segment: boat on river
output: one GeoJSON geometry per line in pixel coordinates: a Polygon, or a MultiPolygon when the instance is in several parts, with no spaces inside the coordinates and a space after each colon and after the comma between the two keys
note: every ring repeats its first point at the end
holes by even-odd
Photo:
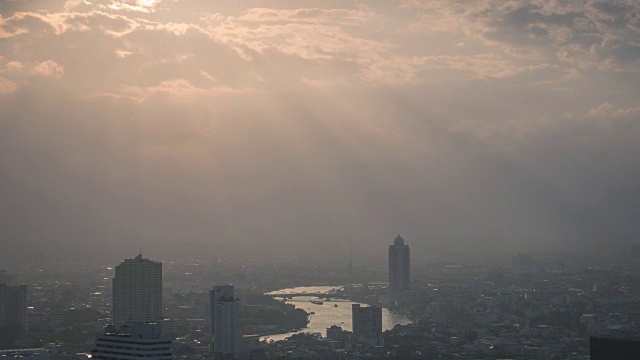
{"type": "Polygon", "coordinates": [[[312,300],[310,302],[317,305],[323,305],[323,302],[322,301],[312,300]]]}

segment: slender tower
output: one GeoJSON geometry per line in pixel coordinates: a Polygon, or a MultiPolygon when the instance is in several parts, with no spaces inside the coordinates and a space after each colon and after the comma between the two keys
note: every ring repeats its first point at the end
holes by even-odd
{"type": "Polygon", "coordinates": [[[349,255],[348,274],[349,278],[348,279],[349,285],[352,285],[353,283],[353,274],[352,255],[352,238],[350,235],[349,246],[349,255]]]}
{"type": "Polygon", "coordinates": [[[240,358],[241,338],[239,322],[239,299],[233,296],[234,292],[233,286],[227,285],[223,286],[214,286],[210,292],[210,297],[212,312],[213,346],[213,356],[214,360],[235,360],[240,358]]]}
{"type": "Polygon", "coordinates": [[[409,288],[410,284],[410,251],[409,246],[404,244],[404,239],[399,235],[394,239],[394,244],[389,246],[389,293],[391,300],[395,301],[404,299],[406,292],[409,288]]]}

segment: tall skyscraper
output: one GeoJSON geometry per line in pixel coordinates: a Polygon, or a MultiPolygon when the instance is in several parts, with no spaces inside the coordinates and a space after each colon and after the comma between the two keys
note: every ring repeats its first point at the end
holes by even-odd
{"type": "Polygon", "coordinates": [[[404,244],[404,239],[399,235],[394,239],[394,244],[389,246],[389,293],[391,300],[400,300],[404,298],[410,286],[410,251],[409,246],[404,244]]]}
{"type": "Polygon", "coordinates": [[[231,296],[224,296],[218,299],[215,310],[215,321],[214,344],[214,360],[234,360],[240,358],[241,338],[239,324],[239,299],[231,296]]]}
{"type": "Polygon", "coordinates": [[[355,342],[366,343],[372,346],[379,346],[383,345],[382,328],[382,308],[375,306],[363,307],[359,304],[352,304],[352,340],[355,342]]]}
{"type": "Polygon", "coordinates": [[[126,259],[119,265],[115,269],[115,275],[112,282],[113,288],[112,308],[113,312],[113,323],[117,325],[142,323],[151,322],[161,322],[162,318],[162,263],[143,258],[140,254],[132,259],[126,259]]]}
{"type": "Polygon", "coordinates": [[[210,292],[210,298],[212,310],[212,315],[213,337],[214,341],[213,348],[214,360],[232,360],[239,359],[241,355],[241,338],[239,322],[239,299],[234,296],[234,286],[226,285],[224,286],[214,286],[210,292]]]}
{"type": "Polygon", "coordinates": [[[92,359],[103,360],[132,359],[141,358],[155,360],[172,360],[171,340],[161,338],[161,328],[160,324],[154,323],[145,323],[147,324],[123,325],[110,325],[105,327],[104,334],[97,337],[94,348],[91,352],[92,359]]]}
{"type": "Polygon", "coordinates": [[[234,297],[234,286],[230,285],[218,285],[213,287],[209,292],[210,328],[212,334],[215,333],[215,307],[219,299],[223,297],[234,297]]]}
{"type": "Polygon", "coordinates": [[[16,327],[25,330],[27,329],[27,298],[28,294],[27,285],[14,285],[9,276],[7,276],[5,271],[0,271],[0,327],[16,327]]]}

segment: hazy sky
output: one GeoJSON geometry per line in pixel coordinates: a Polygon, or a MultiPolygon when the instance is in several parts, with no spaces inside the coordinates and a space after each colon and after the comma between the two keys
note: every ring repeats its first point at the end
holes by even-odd
{"type": "Polygon", "coordinates": [[[416,249],[534,249],[550,246],[589,247],[596,243],[639,241],[640,227],[640,3],[636,0],[389,0],[367,1],[329,0],[0,0],[0,221],[2,249],[41,249],[48,252],[136,254],[139,242],[146,247],[183,242],[244,245],[251,252],[263,249],[278,251],[290,243],[304,256],[335,253],[351,234],[362,251],[383,253],[398,232],[416,249]]]}

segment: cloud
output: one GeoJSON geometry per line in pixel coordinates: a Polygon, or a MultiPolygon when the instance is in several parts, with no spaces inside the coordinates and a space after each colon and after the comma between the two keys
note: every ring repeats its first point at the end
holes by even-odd
{"type": "Polygon", "coordinates": [[[18,85],[15,83],[5,78],[1,77],[0,78],[0,95],[3,95],[10,94],[14,92],[18,89],[18,85]]]}
{"type": "Polygon", "coordinates": [[[247,60],[251,58],[247,50],[251,50],[260,53],[272,48],[285,54],[311,60],[337,60],[367,63],[385,53],[391,47],[383,42],[355,36],[346,29],[362,27],[375,19],[375,14],[362,11],[338,9],[329,10],[321,9],[251,9],[239,16],[226,16],[216,13],[203,18],[208,34],[217,41],[232,46],[247,60]]]}
{"type": "MultiPolygon", "coordinates": [[[[161,2],[146,1],[97,2],[90,11],[83,12],[17,12],[3,19],[2,32],[8,37],[34,30],[33,20],[47,24],[59,36],[70,32],[99,34],[123,41],[120,47],[113,50],[119,59],[130,59],[145,46],[139,42],[149,34],[158,34],[173,42],[172,36],[187,37],[207,37],[212,43],[230,48],[244,61],[244,66],[254,73],[257,67],[263,72],[270,60],[282,55],[291,59],[278,59],[291,63],[301,60],[297,66],[303,72],[315,67],[327,68],[331,76],[322,80],[325,84],[393,86],[409,85],[448,76],[457,76],[461,79],[501,80],[510,77],[518,78],[527,73],[550,73],[549,68],[566,73],[581,74],[578,69],[617,72],[633,72],[638,70],[638,47],[631,41],[634,37],[633,21],[621,15],[632,10],[625,8],[612,10],[594,3],[583,9],[574,2],[563,3],[534,1],[504,2],[487,0],[475,2],[434,1],[430,2],[406,1],[396,16],[403,15],[402,21],[388,21],[380,11],[391,11],[384,7],[336,8],[248,8],[231,14],[218,12],[194,18],[181,16],[173,2],[162,3],[163,20],[151,14],[161,2]],[[141,7],[135,14],[108,8],[109,5],[141,7]],[[449,46],[439,38],[449,36],[453,33],[456,41],[449,46]],[[449,48],[437,54],[430,54],[433,46],[449,48]],[[415,40],[406,42],[407,31],[415,40]]],[[[296,74],[298,83],[315,78],[313,73],[296,74]]],[[[569,79],[556,76],[557,82],[569,79]]],[[[182,53],[195,53],[190,48],[182,53]]],[[[537,84],[549,80],[538,79],[537,84]]]]}
{"type": "Polygon", "coordinates": [[[594,108],[590,110],[587,114],[588,116],[599,119],[615,120],[619,119],[630,120],[635,120],[637,124],[640,124],[640,106],[625,107],[619,107],[609,102],[605,102],[594,108]]]}
{"type": "Polygon", "coordinates": [[[157,9],[157,7],[161,1],[159,0],[139,0],[131,1],[123,0],[115,1],[117,0],[112,0],[110,4],[106,5],[106,8],[113,10],[119,10],[136,12],[149,13],[155,12],[157,9]]]}
{"type": "Polygon", "coordinates": [[[0,166],[12,176],[0,178],[0,190],[9,205],[0,208],[8,243],[79,247],[82,241],[123,245],[142,238],[154,244],[189,238],[205,242],[231,238],[249,248],[264,242],[303,252],[305,247],[292,246],[302,237],[331,240],[355,232],[376,250],[400,230],[424,246],[509,249],[568,243],[579,247],[598,238],[628,240],[637,234],[638,168],[640,78],[638,74],[638,5],[633,1],[566,0],[392,1],[369,2],[276,0],[270,1],[208,1],[61,0],[12,2],[2,8],[0,59],[0,166]]]}
{"type": "Polygon", "coordinates": [[[145,87],[124,85],[122,90],[123,94],[131,98],[136,101],[141,102],[151,97],[161,95],[169,96],[171,99],[179,101],[194,101],[196,97],[214,97],[231,94],[246,94],[255,91],[248,88],[233,88],[226,86],[212,86],[204,88],[195,86],[185,79],[173,79],[160,82],[158,85],[145,87]]]}
{"type": "Polygon", "coordinates": [[[131,18],[124,15],[114,14],[100,10],[93,10],[85,13],[75,12],[43,13],[37,12],[18,12],[5,19],[4,23],[0,23],[1,29],[0,35],[5,33],[5,37],[12,37],[29,31],[19,26],[25,26],[29,21],[34,19],[50,26],[57,36],[68,32],[96,32],[117,38],[122,37],[137,31],[164,31],[178,35],[182,35],[189,31],[203,31],[197,25],[191,24],[169,22],[165,23],[147,20],[142,18],[131,18]]]}
{"type": "Polygon", "coordinates": [[[64,68],[59,64],[53,60],[46,60],[42,61],[38,61],[26,63],[19,61],[11,61],[5,64],[7,71],[12,72],[20,73],[29,75],[49,77],[59,78],[64,75],[64,68]]]}
{"type": "Polygon", "coordinates": [[[63,10],[64,12],[68,12],[81,5],[84,4],[90,5],[90,3],[86,0],[67,0],[64,4],[63,6],[63,10]]]}
{"type": "Polygon", "coordinates": [[[5,65],[8,70],[13,71],[23,71],[26,66],[25,64],[19,61],[12,61],[10,62],[9,62],[5,65]]]}
{"type": "MultiPolygon", "coordinates": [[[[87,31],[92,29],[91,19],[102,17],[102,18],[116,21],[120,20],[130,24],[127,18],[108,14],[97,11],[93,11],[88,13],[51,13],[29,12],[17,12],[4,20],[3,28],[11,26],[26,25],[32,20],[38,20],[45,24],[49,25],[56,35],[62,34],[68,31],[87,31]]],[[[115,27],[113,23],[111,26],[115,27]]]]}
{"type": "Polygon", "coordinates": [[[640,32],[638,26],[637,15],[640,10],[640,3],[622,0],[613,1],[585,0],[561,2],[557,1],[510,1],[506,2],[497,0],[449,2],[436,0],[427,2],[417,1],[407,1],[404,5],[419,9],[422,17],[409,27],[414,31],[461,33],[467,37],[477,39],[487,45],[495,47],[511,54],[539,49],[550,48],[544,56],[556,56],[562,62],[585,69],[596,69],[603,71],[640,72],[639,54],[640,32]]]}
{"type": "Polygon", "coordinates": [[[4,18],[0,13],[0,39],[6,38],[10,38],[18,36],[22,34],[26,34],[30,30],[25,26],[19,26],[11,23],[13,18],[8,19],[4,18]]]}
{"type": "Polygon", "coordinates": [[[43,76],[49,76],[60,77],[64,75],[64,71],[63,67],[59,65],[59,64],[52,60],[47,60],[40,63],[35,64],[31,70],[32,74],[43,76]]]}

